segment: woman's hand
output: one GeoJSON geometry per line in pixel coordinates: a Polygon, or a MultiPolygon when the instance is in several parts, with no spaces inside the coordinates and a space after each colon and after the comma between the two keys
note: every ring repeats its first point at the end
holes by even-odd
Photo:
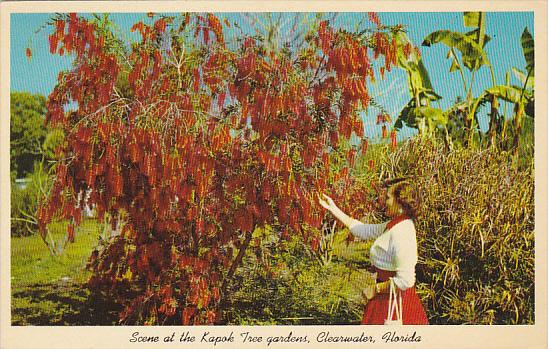
{"type": "Polygon", "coordinates": [[[376,285],[374,282],[373,284],[369,284],[362,290],[362,294],[368,301],[375,297],[376,293],[376,285]]]}
{"type": "Polygon", "coordinates": [[[321,206],[332,213],[333,215],[347,227],[351,229],[354,226],[362,223],[350,217],[342,211],[341,211],[330,197],[322,193],[323,199],[319,197],[318,199],[321,206]]]}
{"type": "Polygon", "coordinates": [[[325,194],[322,194],[325,200],[323,200],[320,198],[319,197],[319,202],[321,206],[328,210],[332,212],[336,209],[338,208],[334,202],[330,197],[325,194]]]}

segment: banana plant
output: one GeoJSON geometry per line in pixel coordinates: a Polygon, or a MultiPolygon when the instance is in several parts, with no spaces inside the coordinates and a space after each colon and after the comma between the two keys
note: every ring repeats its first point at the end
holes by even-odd
{"type": "Polygon", "coordinates": [[[501,116],[498,111],[498,101],[501,100],[514,105],[513,129],[514,127],[513,144],[514,154],[516,154],[519,147],[519,139],[522,128],[524,114],[534,119],[534,42],[532,37],[527,28],[525,28],[522,34],[521,39],[522,48],[526,62],[526,73],[514,67],[513,70],[515,76],[522,84],[522,86],[510,85],[507,81],[506,85],[497,85],[487,89],[476,99],[473,105],[472,110],[476,111],[481,104],[487,101],[491,103],[491,120],[488,133],[490,145],[495,145],[496,134],[501,134],[501,138],[504,139],[507,127],[507,121],[505,116],[501,116]]]}
{"type": "Polygon", "coordinates": [[[439,126],[444,126],[447,121],[446,117],[442,110],[431,106],[431,102],[440,100],[442,97],[434,92],[428,72],[425,67],[420,56],[415,51],[410,49],[412,45],[406,34],[402,30],[395,35],[397,45],[400,49],[397,51],[396,60],[398,66],[406,71],[408,78],[408,86],[411,98],[407,104],[402,110],[396,120],[394,127],[400,130],[405,125],[412,128],[418,129],[421,136],[432,135],[433,131],[439,126]]]}
{"type": "Polygon", "coordinates": [[[519,146],[519,139],[523,123],[523,116],[527,108],[534,117],[534,88],[533,84],[534,74],[534,40],[527,27],[523,31],[521,38],[521,44],[526,63],[526,68],[527,74],[521,90],[519,101],[515,105],[514,128],[514,134],[513,145],[514,153],[516,156],[519,146]],[[527,87],[530,80],[531,82],[530,92],[527,96],[528,91],[527,87]]]}
{"type": "MultiPolygon", "coordinates": [[[[455,32],[447,30],[439,30],[431,33],[424,39],[422,45],[428,47],[440,43],[446,45],[449,49],[446,57],[451,60],[450,72],[458,71],[461,77],[466,98],[463,103],[467,106],[464,115],[464,126],[468,133],[465,143],[469,144],[473,144],[473,137],[478,125],[477,120],[477,107],[480,103],[474,103],[478,100],[473,96],[472,91],[474,83],[475,74],[481,67],[485,66],[490,69],[493,87],[495,83],[494,73],[490,62],[484,50],[485,45],[490,41],[490,37],[485,34],[486,22],[486,15],[482,12],[464,12],[463,17],[465,27],[473,27],[474,29],[466,33],[455,32]],[[470,72],[470,80],[467,82],[463,66],[470,72]],[[460,54],[460,60],[457,52],[457,50],[460,54]]],[[[447,113],[449,116],[454,114],[447,113]]]]}

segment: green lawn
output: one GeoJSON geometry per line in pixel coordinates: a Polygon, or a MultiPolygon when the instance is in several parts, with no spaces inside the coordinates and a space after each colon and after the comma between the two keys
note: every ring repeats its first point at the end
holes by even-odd
{"type": "MultiPolygon", "coordinates": [[[[12,308],[12,325],[107,325],[116,321],[111,305],[100,299],[93,299],[85,285],[86,281],[90,274],[85,268],[88,258],[98,239],[98,229],[95,220],[85,220],[77,233],[75,242],[67,244],[60,255],[52,256],[44,243],[38,235],[23,237],[15,237],[11,239],[11,278],[12,308]]],[[[50,227],[53,240],[62,246],[66,235],[66,224],[58,223],[50,227]]]]}
{"type": "MultiPolygon", "coordinates": [[[[98,239],[97,223],[93,220],[85,220],[76,235],[75,242],[67,244],[60,255],[52,256],[41,238],[37,235],[11,239],[11,277],[12,285],[16,287],[22,287],[30,285],[64,282],[83,282],[89,274],[85,270],[85,266],[92,250],[98,239]]],[[[58,223],[50,227],[53,239],[58,244],[63,245],[66,234],[66,223],[58,223]]]]}

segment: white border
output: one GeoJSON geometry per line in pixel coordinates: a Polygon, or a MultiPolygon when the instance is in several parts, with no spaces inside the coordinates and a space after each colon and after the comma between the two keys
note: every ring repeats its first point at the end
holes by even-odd
{"type": "Polygon", "coordinates": [[[134,331],[152,335],[167,336],[174,332],[190,331],[199,338],[205,330],[221,336],[234,331],[236,343],[226,345],[171,343],[163,346],[178,347],[235,348],[246,347],[267,347],[266,344],[253,346],[242,344],[238,339],[238,332],[250,331],[265,338],[272,335],[287,335],[291,330],[295,336],[307,335],[311,338],[321,331],[329,331],[334,335],[358,335],[362,332],[378,337],[377,344],[319,344],[313,342],[309,345],[273,344],[271,348],[316,347],[334,348],[383,347],[406,346],[410,348],[420,347],[469,348],[548,348],[547,295],[547,207],[546,202],[547,167],[546,137],[548,129],[547,102],[547,84],[546,67],[540,62],[548,62],[547,51],[547,15],[548,3],[544,1],[387,1],[380,2],[366,1],[280,1],[274,2],[236,1],[132,2],[4,2],[0,4],[1,42],[0,98],[2,127],[0,127],[0,251],[1,282],[0,297],[0,348],[28,348],[32,347],[103,348],[150,347],[154,344],[135,344],[128,341],[134,331]],[[9,27],[10,13],[55,12],[165,12],[194,11],[233,12],[291,12],[295,11],[348,12],[376,11],[383,12],[446,12],[463,10],[508,11],[534,11],[536,76],[535,165],[536,256],[535,265],[535,324],[519,326],[408,326],[396,330],[400,334],[417,332],[422,338],[421,343],[387,344],[380,343],[380,337],[390,329],[383,326],[291,326],[169,327],[19,327],[10,325],[10,296],[9,171],[9,105],[10,77],[9,72],[10,46],[9,27]]]}

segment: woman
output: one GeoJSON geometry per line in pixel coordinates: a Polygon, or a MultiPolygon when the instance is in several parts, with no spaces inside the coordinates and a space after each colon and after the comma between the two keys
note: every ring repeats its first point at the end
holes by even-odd
{"type": "Polygon", "coordinates": [[[384,182],[384,187],[388,188],[385,201],[386,213],[392,220],[381,224],[365,224],[348,216],[338,208],[331,198],[324,194],[325,201],[320,199],[320,204],[350,229],[352,234],[362,239],[375,239],[370,251],[370,258],[373,270],[377,275],[376,283],[366,288],[363,292],[368,301],[363,315],[362,324],[384,324],[387,316],[390,286],[390,279],[392,279],[397,289],[401,291],[403,312],[402,317],[403,324],[428,324],[427,317],[423,306],[415,290],[415,266],[418,259],[415,227],[412,220],[415,216],[413,205],[415,198],[409,185],[402,178],[384,182]]]}

